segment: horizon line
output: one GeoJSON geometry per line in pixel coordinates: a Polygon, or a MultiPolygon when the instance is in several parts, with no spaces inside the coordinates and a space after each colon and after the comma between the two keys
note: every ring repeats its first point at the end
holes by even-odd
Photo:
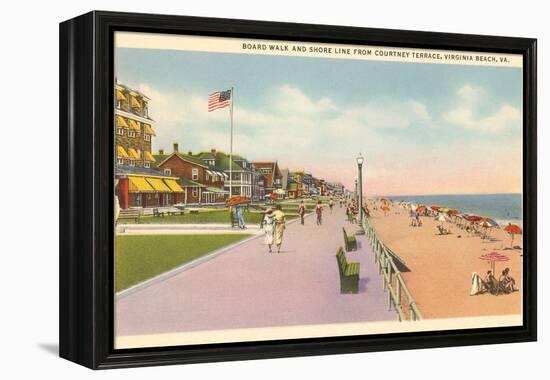
{"type": "Polygon", "coordinates": [[[458,195],[521,195],[524,193],[520,192],[490,192],[486,193],[442,193],[420,194],[399,194],[395,195],[387,194],[383,195],[377,194],[379,195],[373,195],[373,197],[403,197],[426,196],[435,196],[458,195]]]}

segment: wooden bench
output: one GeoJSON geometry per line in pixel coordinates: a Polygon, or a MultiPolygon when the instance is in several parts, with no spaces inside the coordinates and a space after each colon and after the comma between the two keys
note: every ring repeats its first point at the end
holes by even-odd
{"type": "Polygon", "coordinates": [[[118,220],[123,219],[134,219],[135,224],[138,224],[141,216],[141,210],[139,209],[121,209],[119,215],[118,220]]]}
{"type": "Polygon", "coordinates": [[[353,250],[357,250],[357,241],[355,236],[353,235],[348,235],[346,232],[345,228],[342,228],[343,232],[345,247],[346,252],[349,252],[353,250]]]}
{"type": "Polygon", "coordinates": [[[340,246],[336,255],[339,270],[340,280],[340,286],[342,294],[349,293],[357,294],[358,292],[360,264],[355,262],[349,264],[346,258],[344,250],[340,246]]]}

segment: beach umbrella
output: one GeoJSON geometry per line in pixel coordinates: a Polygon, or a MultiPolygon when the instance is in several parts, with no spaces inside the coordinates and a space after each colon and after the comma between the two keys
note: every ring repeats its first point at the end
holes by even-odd
{"type": "Polygon", "coordinates": [[[485,224],[489,224],[489,227],[499,227],[498,223],[494,220],[490,218],[486,217],[485,217],[481,219],[481,223],[482,222],[485,224]]]}
{"type": "Polygon", "coordinates": [[[511,259],[509,257],[499,253],[495,252],[490,252],[492,253],[487,253],[480,256],[479,259],[486,261],[490,263],[493,274],[495,274],[495,263],[498,262],[503,262],[508,261],[511,259]]]}
{"type": "Polygon", "coordinates": [[[248,204],[251,202],[250,198],[244,196],[236,195],[226,200],[225,205],[228,206],[234,206],[248,204]]]}
{"type": "Polygon", "coordinates": [[[522,230],[519,226],[515,224],[509,223],[504,229],[506,232],[510,234],[511,238],[511,247],[513,247],[513,243],[514,237],[516,234],[522,234],[522,230]]]}
{"type": "Polygon", "coordinates": [[[431,207],[430,205],[430,208],[436,211],[440,211],[438,210],[442,207],[436,205],[432,205],[431,207]]]}
{"type": "Polygon", "coordinates": [[[438,211],[441,213],[447,213],[450,209],[446,207],[440,207],[438,211]]]}
{"type": "Polygon", "coordinates": [[[476,222],[482,219],[482,218],[476,215],[469,214],[471,215],[465,215],[464,219],[470,222],[476,222]]]}
{"type": "Polygon", "coordinates": [[[447,214],[453,216],[451,215],[456,215],[460,214],[460,210],[454,209],[450,209],[452,210],[448,210],[447,213],[447,214]]]}
{"type": "Polygon", "coordinates": [[[417,206],[416,211],[419,213],[425,212],[427,209],[427,207],[423,205],[422,205],[418,207],[417,206]]]}

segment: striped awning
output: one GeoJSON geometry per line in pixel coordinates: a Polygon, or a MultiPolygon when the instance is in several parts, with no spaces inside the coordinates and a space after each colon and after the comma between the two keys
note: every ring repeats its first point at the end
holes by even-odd
{"type": "Polygon", "coordinates": [[[128,124],[124,118],[122,116],[118,115],[116,117],[116,126],[122,128],[129,128],[128,124]]]}
{"type": "Polygon", "coordinates": [[[130,127],[135,130],[139,132],[140,130],[140,129],[136,121],[131,119],[128,119],[130,127]]]}
{"type": "Polygon", "coordinates": [[[156,160],[152,154],[150,153],[152,152],[144,151],[145,160],[155,162],[156,160]]]}
{"type": "Polygon", "coordinates": [[[155,178],[151,178],[147,177],[146,179],[149,184],[153,187],[155,191],[162,192],[172,192],[172,191],[161,179],[155,178]]]}
{"type": "Polygon", "coordinates": [[[145,134],[156,135],[156,134],[153,128],[149,124],[143,123],[143,127],[144,131],[145,134]]]}
{"type": "Polygon", "coordinates": [[[130,176],[128,177],[129,181],[129,191],[132,192],[153,192],[155,191],[151,185],[146,181],[144,177],[138,177],[130,176]]]}
{"type": "Polygon", "coordinates": [[[182,187],[175,181],[177,180],[169,179],[165,179],[164,181],[166,184],[173,192],[178,193],[183,193],[184,191],[182,187]]]}
{"type": "Polygon", "coordinates": [[[121,90],[117,89],[116,92],[116,96],[117,100],[127,100],[126,97],[121,90]]]}
{"type": "Polygon", "coordinates": [[[130,157],[130,158],[138,160],[142,158],[141,157],[139,153],[133,148],[129,148],[128,152],[130,157]]]}
{"type": "Polygon", "coordinates": [[[129,156],[127,152],[126,152],[122,146],[117,146],[117,157],[122,158],[129,158],[129,156]]]}
{"type": "Polygon", "coordinates": [[[132,107],[141,109],[142,106],[140,102],[134,97],[132,97],[131,100],[131,105],[132,107]]]}

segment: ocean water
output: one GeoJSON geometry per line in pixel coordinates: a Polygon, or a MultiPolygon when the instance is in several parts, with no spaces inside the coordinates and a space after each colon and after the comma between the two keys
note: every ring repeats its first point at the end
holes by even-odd
{"type": "Polygon", "coordinates": [[[439,195],[391,196],[385,197],[397,201],[406,201],[418,204],[431,205],[437,205],[454,209],[458,209],[463,213],[472,213],[477,215],[489,217],[496,220],[502,226],[510,222],[521,225],[523,217],[522,208],[522,194],[457,194],[455,195],[439,195]]]}

